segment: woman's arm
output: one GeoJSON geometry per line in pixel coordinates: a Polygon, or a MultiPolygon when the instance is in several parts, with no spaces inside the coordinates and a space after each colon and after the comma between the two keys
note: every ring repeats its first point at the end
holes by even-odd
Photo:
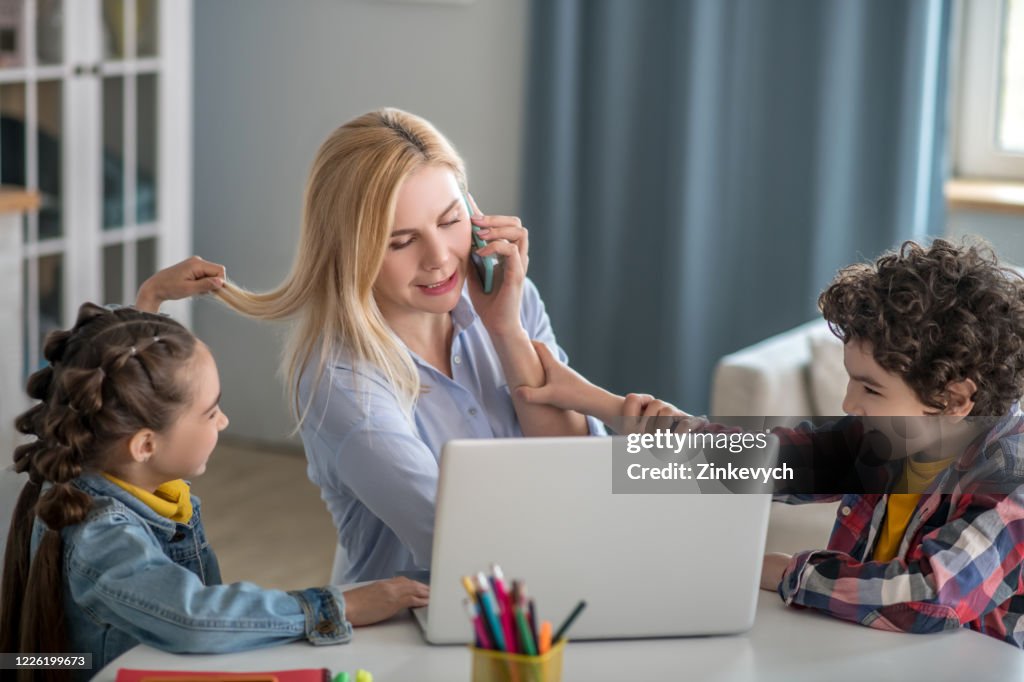
{"type": "Polygon", "coordinates": [[[581,414],[550,405],[528,403],[516,397],[515,388],[542,386],[545,380],[544,370],[530,340],[539,339],[557,348],[550,324],[534,285],[526,279],[529,257],[528,232],[516,216],[481,215],[473,201],[475,214],[472,218],[473,228],[488,244],[477,251],[480,256],[497,255],[501,257],[501,283],[493,293],[485,294],[479,281],[471,274],[469,278],[469,291],[476,311],[487,330],[499,359],[511,394],[516,415],[525,436],[586,435],[589,430],[586,418],[581,414]]]}

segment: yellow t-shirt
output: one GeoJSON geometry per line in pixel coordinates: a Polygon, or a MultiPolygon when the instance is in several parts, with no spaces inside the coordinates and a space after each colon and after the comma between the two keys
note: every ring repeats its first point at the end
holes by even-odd
{"type": "MultiPolygon", "coordinates": [[[[889,494],[888,498],[885,518],[874,550],[873,561],[889,561],[895,558],[908,526],[921,496],[921,492],[889,494]]],[[[932,481],[952,462],[953,458],[949,458],[930,462],[916,462],[911,458],[907,458],[903,476],[907,491],[924,491],[932,481]]]]}
{"type": "Polygon", "coordinates": [[[186,523],[190,520],[193,512],[191,503],[189,486],[181,479],[170,481],[161,485],[152,493],[104,472],[103,476],[143,502],[157,513],[175,522],[186,523]]]}

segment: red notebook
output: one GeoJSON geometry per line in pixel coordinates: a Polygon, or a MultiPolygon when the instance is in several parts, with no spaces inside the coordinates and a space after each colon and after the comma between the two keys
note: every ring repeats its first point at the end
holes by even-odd
{"type": "Polygon", "coordinates": [[[330,682],[330,671],[324,667],[319,669],[301,669],[270,672],[217,672],[171,671],[119,669],[115,682],[330,682]]]}

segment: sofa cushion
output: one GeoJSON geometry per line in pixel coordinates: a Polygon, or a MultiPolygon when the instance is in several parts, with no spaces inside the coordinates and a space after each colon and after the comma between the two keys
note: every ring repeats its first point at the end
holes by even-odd
{"type": "Polygon", "coordinates": [[[807,336],[811,357],[810,376],[811,400],[816,416],[837,416],[843,414],[842,405],[847,388],[848,378],[844,364],[844,347],[842,341],[836,337],[825,324],[813,329],[807,336]]]}

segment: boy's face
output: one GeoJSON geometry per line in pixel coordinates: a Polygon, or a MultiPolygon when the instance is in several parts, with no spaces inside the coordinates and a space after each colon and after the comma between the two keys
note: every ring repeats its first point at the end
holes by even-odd
{"type": "Polygon", "coordinates": [[[920,417],[938,414],[935,410],[923,404],[909,386],[901,377],[882,368],[872,356],[872,347],[869,342],[852,339],[844,346],[844,362],[849,379],[842,410],[848,414],[863,418],[867,438],[873,438],[873,449],[887,458],[902,458],[931,449],[942,450],[941,427],[932,419],[905,419],[909,417],[920,417]]]}
{"type": "Polygon", "coordinates": [[[882,368],[873,357],[871,343],[857,339],[850,339],[844,346],[844,365],[849,377],[846,394],[842,407],[846,414],[864,417],[889,416],[921,416],[938,413],[934,409],[927,406],[920,401],[913,390],[901,377],[882,368]]]}

